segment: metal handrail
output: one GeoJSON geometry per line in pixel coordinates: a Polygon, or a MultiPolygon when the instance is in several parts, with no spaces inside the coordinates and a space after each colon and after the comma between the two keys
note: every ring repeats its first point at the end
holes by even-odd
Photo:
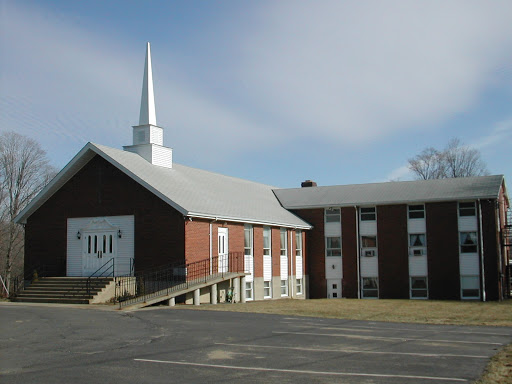
{"type": "Polygon", "coordinates": [[[190,263],[178,263],[166,265],[137,273],[130,277],[115,277],[116,283],[115,301],[119,303],[120,307],[139,302],[162,295],[168,295],[174,291],[186,288],[193,284],[204,283],[213,278],[221,277],[236,272],[244,272],[244,257],[243,252],[235,252],[220,258],[217,256],[190,263]]]}
{"type": "Polygon", "coordinates": [[[37,264],[27,265],[23,272],[15,276],[10,278],[8,282],[9,284],[9,299],[15,296],[24,289],[37,278],[46,276],[46,271],[47,265],[40,263],[35,263],[37,264]],[[25,282],[29,282],[28,284],[25,282]]]}

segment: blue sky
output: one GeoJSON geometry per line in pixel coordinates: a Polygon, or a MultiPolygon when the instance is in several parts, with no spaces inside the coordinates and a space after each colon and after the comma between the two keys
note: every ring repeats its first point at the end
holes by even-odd
{"type": "Polygon", "coordinates": [[[0,131],[13,130],[39,141],[55,166],[61,168],[89,141],[118,148],[132,143],[132,125],[137,125],[146,41],[151,41],[157,124],[165,128],[165,144],[174,149],[174,162],[282,187],[299,187],[302,180],[313,179],[320,185],[363,183],[412,178],[406,168],[407,160],[429,146],[443,148],[453,136],[480,150],[490,172],[512,180],[512,1],[502,1],[214,1],[46,1],[0,0],[0,131]]]}

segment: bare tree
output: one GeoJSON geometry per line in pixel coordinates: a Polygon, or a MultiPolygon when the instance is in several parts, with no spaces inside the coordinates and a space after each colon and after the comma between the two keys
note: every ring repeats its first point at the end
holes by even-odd
{"type": "Polygon", "coordinates": [[[24,232],[23,227],[14,223],[14,219],[41,190],[56,173],[56,169],[50,165],[46,153],[36,141],[13,132],[0,133],[0,255],[1,267],[8,283],[13,272],[13,266],[20,266],[23,261],[24,232]]]}
{"type": "Polygon", "coordinates": [[[448,178],[465,177],[486,175],[489,173],[484,162],[482,161],[480,153],[477,149],[462,145],[459,139],[455,138],[450,140],[443,152],[431,147],[425,149],[418,155],[408,160],[408,168],[416,175],[417,179],[433,179],[448,178]]]}
{"type": "Polygon", "coordinates": [[[468,147],[461,144],[460,139],[455,138],[451,139],[443,153],[444,155],[444,161],[446,168],[446,177],[456,178],[457,177],[461,177],[480,176],[489,174],[485,164],[481,159],[480,153],[477,149],[468,147]]]}
{"type": "Polygon", "coordinates": [[[442,160],[442,153],[432,147],[430,147],[423,150],[420,154],[413,158],[408,160],[409,164],[409,169],[416,174],[419,179],[433,179],[442,178],[445,173],[445,168],[444,163],[442,160]]]}

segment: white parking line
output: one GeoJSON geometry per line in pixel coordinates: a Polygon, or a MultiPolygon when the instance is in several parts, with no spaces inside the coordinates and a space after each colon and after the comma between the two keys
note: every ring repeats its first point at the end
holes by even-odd
{"type": "Polygon", "coordinates": [[[452,357],[471,358],[486,359],[490,357],[486,356],[470,355],[446,354],[438,354],[418,353],[378,351],[359,350],[349,349],[326,349],[314,348],[296,347],[274,346],[263,345],[245,344],[221,343],[214,343],[217,345],[233,346],[242,347],[258,348],[281,349],[298,350],[305,351],[322,352],[345,353],[368,354],[380,354],[401,355],[405,355],[427,357],[452,357]]]}
{"type": "Polygon", "coordinates": [[[288,322],[282,322],[288,324],[292,324],[293,327],[298,328],[309,328],[314,327],[318,329],[335,330],[347,330],[351,331],[358,330],[356,328],[363,330],[373,331],[377,330],[385,330],[404,331],[419,332],[442,333],[467,334],[478,335],[499,336],[512,337],[512,334],[500,333],[481,332],[471,331],[461,331],[439,330],[415,329],[401,329],[389,327],[377,327],[355,326],[347,327],[325,326],[318,326],[318,324],[305,325],[303,324],[296,324],[288,322]]]}
{"type": "Polygon", "coordinates": [[[382,340],[392,340],[409,341],[432,342],[458,343],[465,344],[474,344],[497,345],[503,345],[503,343],[480,342],[472,341],[443,340],[435,339],[404,338],[394,337],[367,336],[348,334],[329,334],[323,333],[301,332],[277,331],[273,331],[272,333],[281,334],[286,334],[309,335],[317,336],[338,337],[357,338],[361,339],[382,340]]]}
{"type": "Polygon", "coordinates": [[[256,371],[278,372],[300,374],[322,375],[333,376],[352,376],[363,377],[396,378],[417,380],[419,379],[423,380],[444,381],[466,382],[469,380],[458,378],[435,377],[427,376],[401,375],[379,374],[340,372],[332,372],[318,371],[302,370],[280,369],[272,368],[235,366],[211,364],[197,363],[178,361],[151,360],[149,359],[134,359],[134,361],[167,364],[190,366],[224,369],[256,371]]]}

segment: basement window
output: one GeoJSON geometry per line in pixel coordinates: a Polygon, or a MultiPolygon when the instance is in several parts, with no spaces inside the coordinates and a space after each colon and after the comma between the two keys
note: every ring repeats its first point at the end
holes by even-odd
{"type": "Polygon", "coordinates": [[[296,285],[297,295],[299,295],[303,294],[303,280],[301,277],[300,279],[296,279],[296,285]]]}
{"type": "Polygon", "coordinates": [[[480,296],[480,287],[479,276],[461,276],[461,295],[463,299],[478,299],[480,296]]]}
{"type": "Polygon", "coordinates": [[[362,297],[365,298],[378,298],[378,278],[376,277],[364,277],[366,278],[362,278],[362,297]]]}
{"type": "Polygon", "coordinates": [[[264,298],[271,298],[271,285],[270,287],[271,282],[269,281],[264,281],[264,298]]]}
{"type": "Polygon", "coordinates": [[[427,277],[423,276],[419,277],[410,277],[411,291],[411,298],[427,298],[428,296],[427,281],[427,277]]]}

